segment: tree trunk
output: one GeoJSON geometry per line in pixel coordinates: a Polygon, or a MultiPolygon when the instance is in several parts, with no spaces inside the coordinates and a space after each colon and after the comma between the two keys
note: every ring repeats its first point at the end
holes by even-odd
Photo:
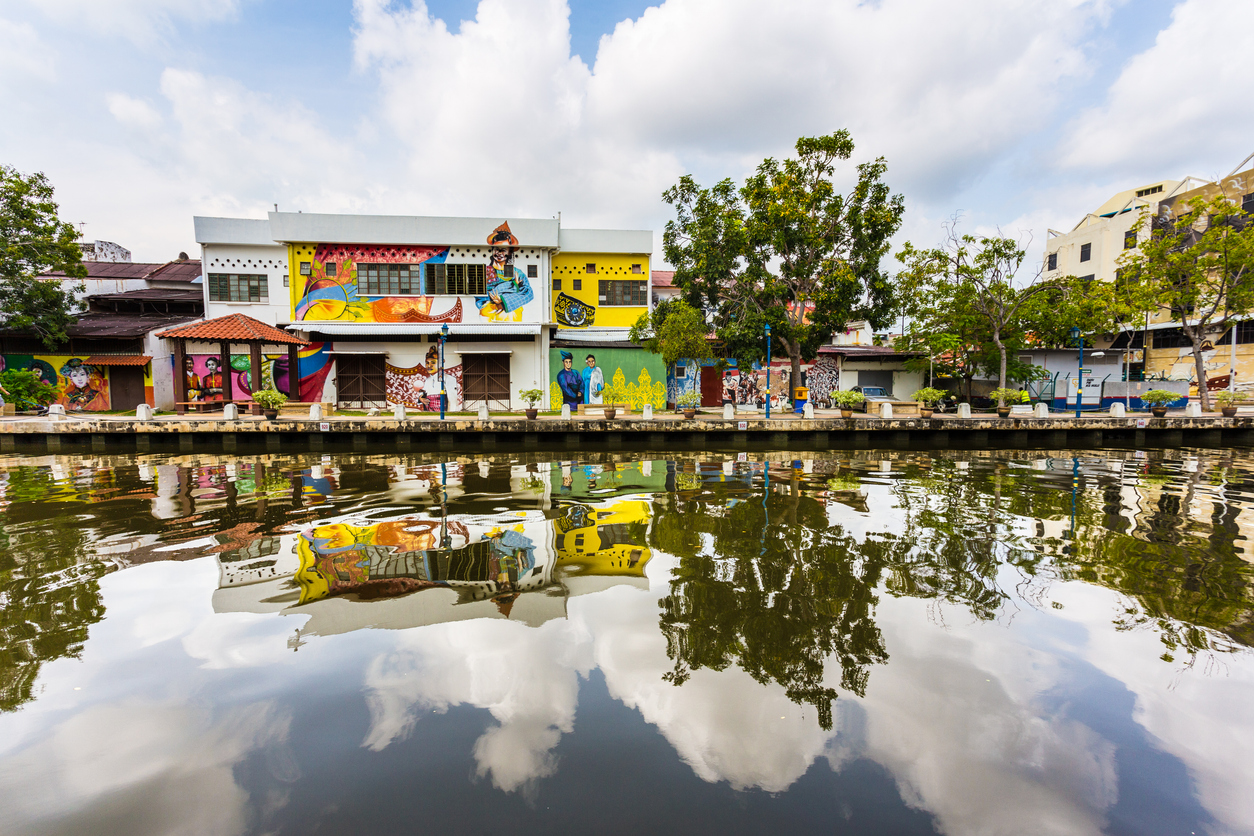
{"type": "MultiPolygon", "coordinates": [[[[999,381],[998,388],[1006,388],[1007,351],[1005,346],[1001,340],[999,330],[995,329],[993,335],[994,342],[998,348],[1000,361],[999,370],[999,381]]],[[[1002,405],[1000,401],[998,405],[1002,405]]]]}
{"type": "MultiPolygon", "coordinates": [[[[793,392],[796,387],[801,386],[801,374],[800,367],[801,363],[800,352],[800,346],[799,341],[793,344],[790,348],[791,374],[793,392]]],[[[785,394],[791,398],[792,393],[791,391],[785,394]]]]}
{"type": "Polygon", "coordinates": [[[1193,335],[1189,335],[1192,343],[1199,394],[1202,409],[1205,413],[1210,411],[1210,400],[1207,385],[1206,373],[1200,338],[1193,335]]]}

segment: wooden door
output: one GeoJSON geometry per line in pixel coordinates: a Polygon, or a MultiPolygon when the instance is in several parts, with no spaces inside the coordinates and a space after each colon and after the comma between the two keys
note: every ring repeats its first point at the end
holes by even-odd
{"type": "Polygon", "coordinates": [[[111,366],[109,372],[111,410],[133,411],[138,405],[146,403],[143,366],[111,366]]]}
{"type": "Polygon", "coordinates": [[[723,402],[723,382],[716,366],[702,366],[700,373],[701,407],[721,407],[723,402]]]}
{"type": "Polygon", "coordinates": [[[476,407],[479,402],[488,402],[489,408],[508,409],[510,402],[510,354],[464,354],[462,360],[463,402],[469,409],[473,403],[476,407]]]}
{"type": "Polygon", "coordinates": [[[382,354],[354,355],[342,354],[335,357],[336,373],[337,404],[340,408],[359,409],[386,408],[386,356],[382,354]]]}

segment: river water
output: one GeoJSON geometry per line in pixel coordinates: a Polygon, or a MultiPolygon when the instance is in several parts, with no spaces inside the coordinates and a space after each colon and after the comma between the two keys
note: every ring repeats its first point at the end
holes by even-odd
{"type": "Polygon", "coordinates": [[[475,833],[1254,834],[1254,455],[1244,451],[1170,451],[1012,451],[945,455],[896,452],[604,455],[565,461],[544,453],[471,457],[319,456],[0,457],[0,831],[10,834],[475,833]]]}

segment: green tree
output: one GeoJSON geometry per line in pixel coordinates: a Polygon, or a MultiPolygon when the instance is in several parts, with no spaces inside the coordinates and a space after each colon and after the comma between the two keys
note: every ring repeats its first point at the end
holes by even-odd
{"type": "Polygon", "coordinates": [[[708,325],[701,310],[693,307],[682,299],[660,301],[651,312],[641,314],[630,330],[629,339],[652,353],[661,355],[664,363],[669,367],[682,358],[701,360],[712,357],[707,339],[708,325]]]}
{"type": "Polygon", "coordinates": [[[1125,252],[1120,258],[1117,285],[1126,296],[1128,306],[1177,320],[1192,347],[1202,409],[1209,411],[1210,405],[1202,347],[1211,324],[1228,324],[1232,317],[1248,314],[1254,307],[1254,222],[1231,200],[1221,193],[1209,199],[1196,198],[1172,221],[1151,223],[1145,214],[1141,222],[1153,230],[1137,249],[1125,252]]]}
{"type": "Polygon", "coordinates": [[[880,327],[892,312],[891,287],[879,264],[904,214],[904,197],[892,194],[882,179],[887,167],[883,158],[858,165],[855,186],[847,193],[838,192],[834,179],[836,162],[849,159],[855,147],[847,130],[829,136],[798,139],[795,157],[781,162],[768,157],[738,191],[729,179],[705,190],[686,175],[662,197],[676,209],[676,219],[668,222],[663,238],[665,257],[676,269],[675,279],[690,304],[701,305],[711,314],[719,337],[744,369],[764,354],[763,326],[767,324],[791,361],[793,386],[800,385],[800,365],[852,319],[866,319],[880,327]]]}
{"type": "Polygon", "coordinates": [[[67,288],[59,281],[41,280],[37,277],[52,270],[63,271],[68,278],[82,278],[87,275],[78,242],[79,235],[72,225],[59,219],[51,182],[41,173],[24,176],[14,168],[0,165],[0,324],[11,329],[35,332],[46,349],[53,350],[67,340],[67,329],[75,320],[80,309],[74,294],[83,290],[82,283],[67,288]]]}
{"type": "Polygon", "coordinates": [[[0,374],[0,385],[9,393],[8,400],[16,405],[19,409],[34,405],[46,406],[56,400],[58,393],[56,388],[45,381],[32,370],[8,369],[0,374]]]}

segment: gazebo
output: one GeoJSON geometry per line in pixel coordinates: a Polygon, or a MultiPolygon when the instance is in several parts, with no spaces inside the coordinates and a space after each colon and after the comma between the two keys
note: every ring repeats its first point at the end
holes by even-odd
{"type": "Polygon", "coordinates": [[[230,372],[230,348],[232,344],[247,344],[249,348],[251,379],[254,387],[258,387],[262,378],[262,345],[287,346],[289,367],[287,396],[294,401],[300,401],[298,354],[298,347],[307,345],[308,341],[243,314],[236,313],[214,319],[191,323],[160,332],[156,337],[174,340],[174,377],[176,412],[183,414],[188,403],[187,378],[185,371],[188,341],[218,343],[223,389],[221,403],[234,402],[233,387],[230,372]]]}

